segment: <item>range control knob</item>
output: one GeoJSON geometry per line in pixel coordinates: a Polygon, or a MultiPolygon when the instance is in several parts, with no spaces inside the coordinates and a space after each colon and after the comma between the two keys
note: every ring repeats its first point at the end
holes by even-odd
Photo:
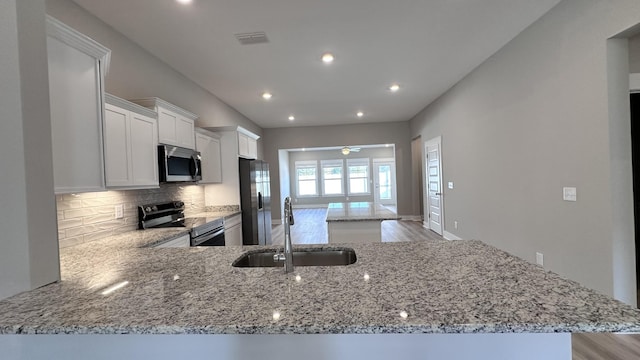
{"type": "Polygon", "coordinates": [[[174,207],[176,208],[180,208],[184,207],[184,202],[180,201],[175,201],[174,203],[174,207]]]}
{"type": "Polygon", "coordinates": [[[144,208],[144,211],[148,213],[152,211],[151,207],[148,206],[144,208]]]}

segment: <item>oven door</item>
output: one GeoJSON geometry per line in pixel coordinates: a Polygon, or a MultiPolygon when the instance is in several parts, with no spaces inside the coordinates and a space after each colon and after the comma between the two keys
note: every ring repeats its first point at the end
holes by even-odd
{"type": "Polygon", "coordinates": [[[216,229],[212,231],[191,239],[191,246],[225,246],[224,227],[216,229]]]}

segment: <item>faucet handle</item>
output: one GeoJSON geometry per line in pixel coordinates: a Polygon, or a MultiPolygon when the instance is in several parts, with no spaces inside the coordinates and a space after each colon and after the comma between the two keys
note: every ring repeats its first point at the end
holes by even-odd
{"type": "Polygon", "coordinates": [[[285,255],[282,253],[277,253],[273,255],[273,261],[276,262],[280,262],[285,261],[285,255]]]}

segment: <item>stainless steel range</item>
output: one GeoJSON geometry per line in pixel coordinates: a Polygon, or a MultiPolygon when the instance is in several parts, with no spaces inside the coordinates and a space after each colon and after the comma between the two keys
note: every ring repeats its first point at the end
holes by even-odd
{"type": "Polygon", "coordinates": [[[225,246],[224,233],[224,222],[223,218],[217,217],[184,217],[184,203],[181,201],[173,201],[164,203],[152,204],[138,206],[138,217],[139,221],[138,226],[139,229],[159,228],[168,227],[182,227],[190,229],[191,246],[225,246]]]}

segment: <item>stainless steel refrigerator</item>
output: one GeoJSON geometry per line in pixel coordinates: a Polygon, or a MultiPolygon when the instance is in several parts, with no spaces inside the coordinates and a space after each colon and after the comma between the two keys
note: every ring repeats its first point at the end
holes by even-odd
{"type": "Polygon", "coordinates": [[[272,245],[271,236],[270,180],[269,168],[269,164],[260,160],[239,159],[240,188],[242,217],[243,245],[272,245]]]}

